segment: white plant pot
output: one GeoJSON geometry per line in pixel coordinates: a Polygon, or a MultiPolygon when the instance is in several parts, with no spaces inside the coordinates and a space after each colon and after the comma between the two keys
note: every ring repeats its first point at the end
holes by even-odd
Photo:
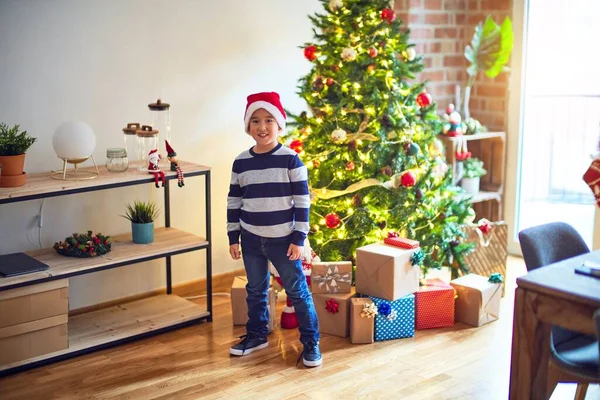
{"type": "Polygon", "coordinates": [[[480,177],[472,178],[463,177],[461,181],[461,186],[466,192],[470,194],[475,195],[479,193],[480,183],[480,177]]]}

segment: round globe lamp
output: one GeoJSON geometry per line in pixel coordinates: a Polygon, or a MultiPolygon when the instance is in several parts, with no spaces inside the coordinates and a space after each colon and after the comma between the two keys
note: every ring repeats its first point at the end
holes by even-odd
{"type": "Polygon", "coordinates": [[[51,176],[56,179],[67,180],[80,180],[93,179],[99,175],[99,171],[92,154],[96,146],[96,140],[95,135],[91,127],[84,122],[78,121],[69,121],[62,124],[55,130],[52,142],[54,150],[58,158],[63,160],[63,165],[62,170],[52,171],[51,176]],[[80,169],[80,165],[89,159],[92,159],[93,167],[80,169]],[[72,168],[67,168],[68,163],[74,166],[72,168]]]}

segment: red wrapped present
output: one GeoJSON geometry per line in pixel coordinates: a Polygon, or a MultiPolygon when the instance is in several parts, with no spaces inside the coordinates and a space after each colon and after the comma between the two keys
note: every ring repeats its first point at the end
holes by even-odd
{"type": "Polygon", "coordinates": [[[390,236],[390,237],[384,239],[384,243],[406,249],[415,249],[420,247],[420,245],[419,241],[403,238],[390,236]]]}
{"type": "Polygon", "coordinates": [[[415,294],[415,326],[417,330],[453,326],[455,313],[455,290],[453,287],[439,279],[425,279],[425,285],[421,286],[415,294]]]}

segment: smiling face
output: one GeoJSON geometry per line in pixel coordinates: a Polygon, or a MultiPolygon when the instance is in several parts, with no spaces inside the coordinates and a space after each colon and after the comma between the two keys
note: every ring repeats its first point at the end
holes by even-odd
{"type": "Polygon", "coordinates": [[[277,139],[280,129],[278,123],[272,115],[264,109],[261,108],[255,111],[250,118],[249,127],[249,133],[256,142],[254,149],[255,152],[260,153],[268,152],[277,146],[277,139]]]}

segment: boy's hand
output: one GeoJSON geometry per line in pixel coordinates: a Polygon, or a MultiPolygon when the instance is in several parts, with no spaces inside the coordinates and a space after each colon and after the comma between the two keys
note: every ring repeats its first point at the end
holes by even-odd
{"type": "Polygon", "coordinates": [[[231,244],[229,248],[229,252],[231,256],[234,260],[239,260],[241,257],[240,247],[239,244],[231,244]]]}
{"type": "Polygon", "coordinates": [[[303,254],[303,246],[299,246],[294,244],[290,244],[290,245],[287,252],[287,256],[288,256],[290,260],[297,260],[301,258],[303,254]]]}

